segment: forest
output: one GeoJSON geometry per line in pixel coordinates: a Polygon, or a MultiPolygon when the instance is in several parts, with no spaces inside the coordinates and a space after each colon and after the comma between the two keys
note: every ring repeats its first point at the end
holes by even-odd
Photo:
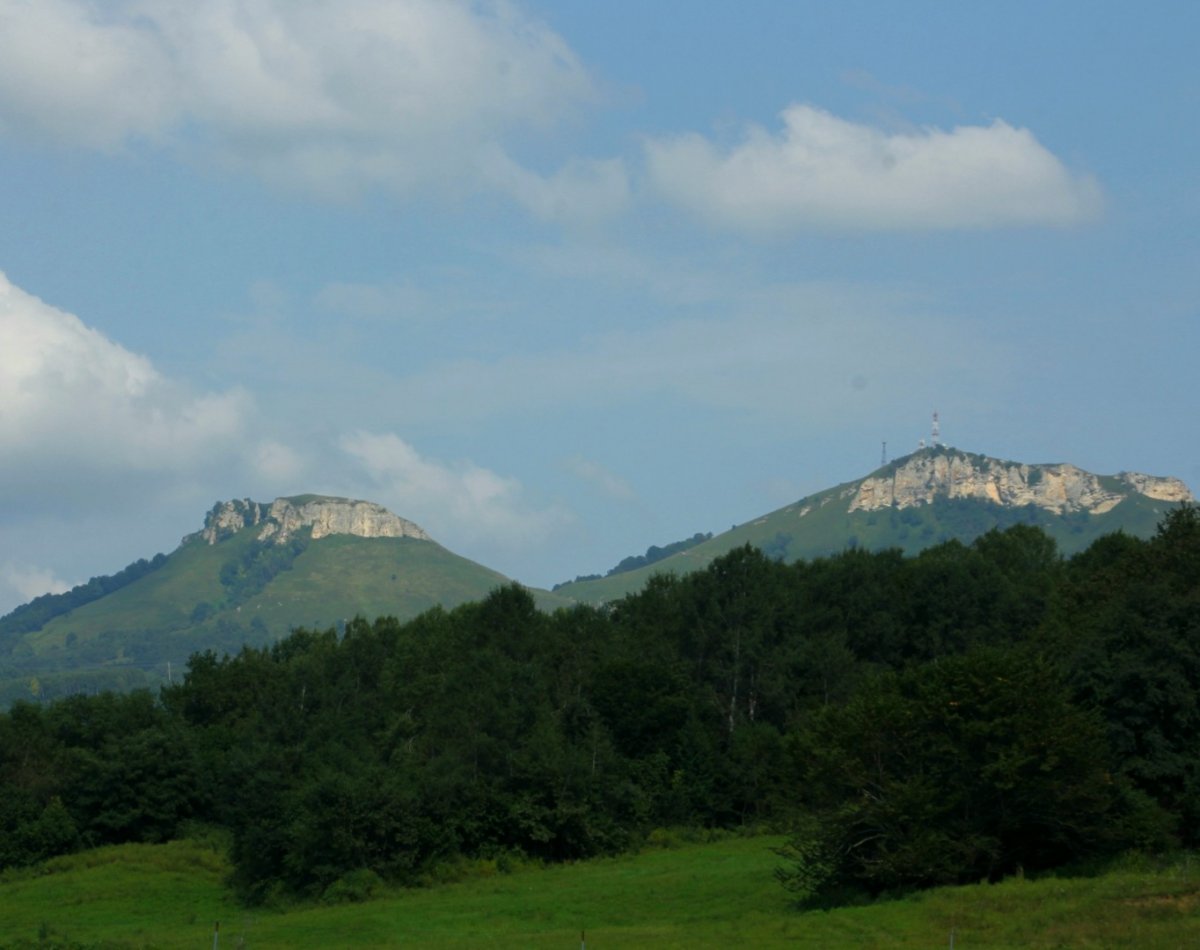
{"type": "Polygon", "coordinates": [[[660,828],[770,828],[787,832],[778,879],[800,901],[829,903],[1103,859],[1130,850],[1159,851],[1200,845],[1200,510],[1187,505],[1169,513],[1147,541],[1113,533],[1068,559],[1039,528],[1021,525],[919,553],[854,551],[785,565],[748,546],[692,575],[658,575],[641,591],[610,605],[540,612],[529,593],[514,583],[454,610],[433,609],[410,621],[357,618],[342,630],[296,630],[270,647],[194,655],[182,680],[153,693],[79,695],[48,703],[19,702],[0,717],[0,868],[103,844],[217,834],[228,839],[235,890],[249,904],[289,899],[354,899],[377,883],[420,884],[441,864],[465,858],[559,862],[635,849],[660,828]]]}

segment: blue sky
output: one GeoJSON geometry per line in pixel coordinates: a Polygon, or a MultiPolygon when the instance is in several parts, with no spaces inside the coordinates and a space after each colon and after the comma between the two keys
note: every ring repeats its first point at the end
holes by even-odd
{"type": "Polygon", "coordinates": [[[1200,350],[1200,72],[1193,47],[1200,23],[1195,4],[1037,3],[661,3],[252,0],[0,0],[0,610],[176,546],[217,499],[321,492],[374,499],[420,524],[446,546],[530,584],[548,585],[699,531],[719,531],[877,466],[884,439],[893,457],[915,448],[936,408],[948,443],[1019,461],[1068,461],[1097,472],[1144,471],[1200,484],[1194,363],[1200,350]]]}

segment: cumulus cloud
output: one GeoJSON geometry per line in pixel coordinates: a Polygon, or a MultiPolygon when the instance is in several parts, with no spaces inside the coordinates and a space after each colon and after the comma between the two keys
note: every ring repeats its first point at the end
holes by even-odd
{"type": "Polygon", "coordinates": [[[752,230],[778,230],[799,228],[872,229],[959,229],[1072,224],[1096,215],[1101,205],[1100,188],[1091,177],[1071,172],[1027,130],[997,120],[989,125],[893,132],[844,120],[809,105],[795,104],[782,111],[783,129],[776,134],[752,125],[738,145],[723,149],[697,133],[646,141],[647,170],[653,186],[666,198],[720,225],[752,230]]]}
{"type": "Polygon", "coordinates": [[[591,79],[569,46],[547,26],[505,2],[451,0],[220,0],[208,3],[181,3],[176,0],[122,0],[100,5],[80,0],[0,0],[0,132],[113,151],[140,141],[172,146],[285,186],[340,199],[378,187],[406,196],[435,185],[456,191],[498,187],[546,217],[577,205],[588,212],[597,202],[584,193],[594,186],[606,196],[624,179],[614,163],[566,167],[561,173],[542,177],[507,158],[503,142],[512,132],[547,128],[594,95],[591,79]]]}
{"type": "Polygon", "coordinates": [[[340,448],[359,464],[380,491],[379,499],[398,513],[415,520],[439,540],[511,548],[527,547],[540,543],[571,522],[570,514],[558,507],[535,508],[524,499],[520,482],[469,462],[449,464],[422,456],[415,448],[394,434],[359,431],[342,437],[340,448]]]}
{"type": "Polygon", "coordinates": [[[105,150],[114,150],[131,138],[152,139],[161,135],[178,114],[178,91],[168,55],[158,35],[129,15],[102,15],[96,6],[72,0],[0,0],[0,131],[105,150]]]}
{"type": "Polygon", "coordinates": [[[242,433],[250,398],[240,391],[195,394],[161,375],[149,360],[120,346],[73,315],[52,307],[15,286],[0,272],[0,486],[13,490],[36,489],[51,472],[57,482],[73,481],[82,484],[98,474],[147,473],[188,470],[207,454],[226,451],[242,433]]]}

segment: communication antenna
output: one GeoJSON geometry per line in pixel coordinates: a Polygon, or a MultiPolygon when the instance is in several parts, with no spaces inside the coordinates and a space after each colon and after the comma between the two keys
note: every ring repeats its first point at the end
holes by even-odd
{"type": "Polygon", "coordinates": [[[881,466],[887,464],[887,444],[886,440],[882,443],[881,466]]]}
{"type": "Polygon", "coordinates": [[[940,444],[940,432],[938,411],[934,410],[932,417],[931,446],[936,447],[940,444]]]}

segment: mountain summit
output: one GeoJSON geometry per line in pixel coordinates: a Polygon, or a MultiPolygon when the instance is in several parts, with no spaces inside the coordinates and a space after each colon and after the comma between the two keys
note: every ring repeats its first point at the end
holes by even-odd
{"type": "Polygon", "coordinates": [[[582,602],[604,602],[638,589],[656,572],[686,573],[707,566],[715,557],[748,543],[772,556],[787,561],[832,555],[848,548],[882,549],[897,548],[909,555],[949,539],[968,543],[992,528],[1004,528],[1020,523],[1039,526],[1051,536],[1065,555],[1081,550],[1099,535],[1119,530],[1142,538],[1151,535],[1167,508],[1195,498],[1180,479],[1129,472],[1098,476],[1068,463],[1030,464],[998,459],[937,444],[892,461],[863,478],[831,488],[750,521],[646,567],[556,586],[555,592],[582,602]]]}
{"type": "Polygon", "coordinates": [[[1180,479],[1125,472],[1112,476],[1098,476],[1068,464],[1022,464],[942,447],[921,450],[898,460],[850,486],[839,497],[849,497],[848,512],[928,505],[939,499],[971,499],[1010,508],[1030,506],[1060,515],[1075,512],[1104,514],[1135,493],[1156,501],[1175,502],[1194,501],[1192,493],[1180,479]]]}
{"type": "Polygon", "coordinates": [[[368,501],[316,495],[303,495],[292,497],[282,497],[267,505],[247,499],[218,502],[207,514],[203,529],[196,534],[185,536],[182,543],[186,544],[198,538],[212,545],[247,528],[260,526],[255,539],[279,545],[285,544],[302,529],[309,528],[313,541],[332,535],[347,535],[363,538],[412,538],[422,540],[433,540],[418,525],[392,513],[382,506],[368,501]]]}
{"type": "MultiPolygon", "coordinates": [[[[183,669],[191,653],[207,650],[237,652],[243,645],[266,646],[298,626],[319,629],[339,627],[357,615],[373,619],[384,614],[407,619],[436,606],[449,608],[480,599],[510,579],[443,548],[416,524],[370,501],[315,495],[297,495],[263,503],[242,499],[218,502],[208,511],[201,529],[184,537],[176,551],[137,562],[109,577],[96,578],[62,595],[45,595],[0,618],[0,705],[17,697],[60,695],[75,691],[158,683],[183,669]]],[[[545,592],[534,592],[547,607],[567,604],[545,592]]]]}

